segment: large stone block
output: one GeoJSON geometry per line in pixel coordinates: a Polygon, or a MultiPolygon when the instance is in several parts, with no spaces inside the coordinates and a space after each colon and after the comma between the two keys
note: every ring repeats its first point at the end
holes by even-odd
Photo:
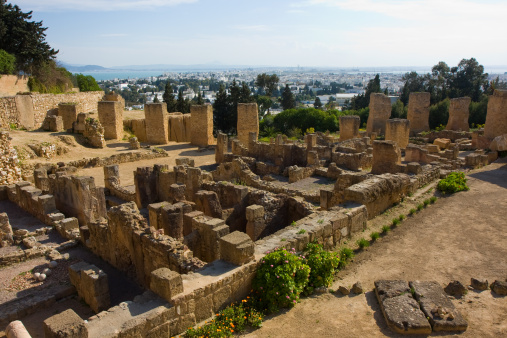
{"type": "Polygon", "coordinates": [[[489,97],[486,120],[484,130],[484,136],[491,140],[500,135],[507,134],[507,90],[498,90],[498,89],[494,91],[493,95],[489,97]]]}
{"type": "Polygon", "coordinates": [[[169,301],[176,295],[183,292],[183,287],[182,278],[180,274],[167,268],[161,268],[151,272],[150,289],[157,294],[168,301],[169,301]]]}
{"type": "Polygon", "coordinates": [[[394,173],[398,172],[397,165],[401,164],[401,152],[396,142],[392,141],[373,141],[373,163],[371,173],[374,174],[390,173],[394,173]]]}
{"type": "Polygon", "coordinates": [[[385,126],[386,122],[390,117],[392,108],[390,98],[384,94],[378,93],[373,93],[370,95],[369,114],[367,125],[367,130],[368,136],[375,132],[379,135],[385,133],[385,126]]]}
{"type": "Polygon", "coordinates": [[[347,116],[340,116],[339,118],[340,138],[340,142],[343,141],[354,138],[359,138],[360,136],[359,132],[360,124],[360,117],[356,115],[349,115],[347,116]]]}
{"type": "Polygon", "coordinates": [[[104,135],[105,139],[120,140],[123,138],[123,109],[122,102],[116,101],[98,101],[98,116],[101,123],[104,128],[104,135]]]}
{"type": "Polygon", "coordinates": [[[47,319],[43,322],[44,330],[44,338],[88,338],[88,331],[86,326],[84,320],[71,309],[69,309],[62,312],[47,319]]]}
{"type": "Polygon", "coordinates": [[[259,133],[259,123],[258,108],[257,103],[239,103],[237,109],[237,130],[238,138],[245,147],[249,147],[249,133],[254,132],[258,137],[259,133]]]}
{"type": "Polygon", "coordinates": [[[430,130],[429,125],[429,117],[430,97],[430,93],[426,92],[412,92],[409,96],[409,100],[407,118],[410,121],[411,135],[415,135],[421,132],[430,130]]]}
{"type": "Polygon", "coordinates": [[[449,117],[448,122],[446,126],[446,130],[465,131],[469,131],[469,106],[471,101],[471,97],[462,97],[460,98],[455,98],[450,100],[449,113],[449,117]]]}
{"type": "Polygon", "coordinates": [[[58,116],[61,116],[63,120],[63,127],[66,131],[73,128],[73,124],[77,119],[78,113],[82,112],[82,108],[80,104],[78,103],[63,103],[63,102],[58,104],[58,116]]]}
{"type": "Polygon", "coordinates": [[[151,103],[149,104],[145,104],[145,115],[146,137],[148,143],[157,144],[167,144],[168,142],[169,127],[168,122],[167,111],[167,107],[166,103],[151,103]]]}
{"type": "Polygon", "coordinates": [[[385,140],[389,141],[393,141],[397,143],[398,147],[405,149],[408,144],[409,140],[410,128],[410,121],[406,119],[390,119],[386,121],[386,125],[385,140]]]}
{"type": "Polygon", "coordinates": [[[234,232],[220,238],[220,255],[221,259],[236,265],[242,265],[251,261],[254,257],[255,246],[254,243],[247,234],[239,231],[234,232]]]}
{"type": "Polygon", "coordinates": [[[191,144],[200,147],[206,147],[215,144],[213,133],[213,109],[211,105],[191,105],[191,144]]]}

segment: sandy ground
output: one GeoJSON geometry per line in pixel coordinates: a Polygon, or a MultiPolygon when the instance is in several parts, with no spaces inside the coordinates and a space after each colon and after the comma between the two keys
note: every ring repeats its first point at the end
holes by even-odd
{"type": "MultiPolygon", "coordinates": [[[[369,248],[358,254],[352,263],[340,273],[331,288],[335,290],[341,285],[350,286],[359,280],[365,289],[365,294],[353,296],[341,296],[337,294],[326,294],[305,299],[293,309],[267,319],[262,328],[244,336],[253,337],[399,337],[387,328],[378,303],[372,290],[374,281],[380,279],[437,280],[443,287],[452,280],[458,280],[469,285],[471,277],[488,279],[490,283],[497,279],[505,280],[507,276],[507,208],[507,162],[505,159],[472,173],[469,177],[470,191],[458,193],[452,196],[441,198],[433,205],[412,217],[408,217],[402,224],[369,248]]],[[[456,335],[462,337],[507,337],[507,298],[494,295],[489,290],[481,292],[470,291],[461,299],[452,301],[469,323],[468,331],[456,335]]],[[[391,215],[383,215],[386,220],[398,215],[390,210],[391,215]]],[[[379,219],[369,222],[369,226],[379,226],[379,219]]],[[[367,238],[372,230],[368,228],[363,236],[367,238]]],[[[454,336],[435,333],[431,336],[454,336]]]]}

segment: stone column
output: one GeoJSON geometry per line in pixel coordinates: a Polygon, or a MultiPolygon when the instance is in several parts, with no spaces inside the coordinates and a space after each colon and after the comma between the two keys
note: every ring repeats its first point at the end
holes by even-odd
{"type": "Polygon", "coordinates": [[[211,105],[192,105],[190,111],[191,109],[191,144],[200,147],[206,147],[214,144],[213,129],[213,109],[211,105]]]}
{"type": "Polygon", "coordinates": [[[359,132],[360,124],[360,117],[356,115],[351,115],[349,116],[340,116],[339,119],[340,138],[340,142],[343,141],[354,138],[359,138],[360,136],[359,132]]]}
{"type": "Polygon", "coordinates": [[[61,116],[63,120],[63,129],[68,130],[73,128],[73,123],[77,120],[77,116],[80,111],[81,113],[81,105],[76,103],[67,103],[63,102],[58,104],[58,116],[61,116]]]}
{"type": "Polygon", "coordinates": [[[471,97],[462,97],[460,98],[455,98],[450,100],[449,115],[448,124],[447,122],[446,130],[465,131],[469,131],[469,121],[468,123],[469,115],[469,106],[471,101],[471,97]]]}
{"type": "Polygon", "coordinates": [[[157,144],[168,144],[168,127],[167,107],[166,103],[151,103],[149,104],[145,104],[145,113],[146,137],[148,143],[157,144]]]}
{"type": "Polygon", "coordinates": [[[421,132],[430,130],[429,123],[429,115],[430,97],[430,93],[426,92],[414,92],[409,94],[409,100],[407,118],[410,122],[410,126],[411,130],[410,134],[413,136],[421,132]]]}
{"type": "Polygon", "coordinates": [[[265,212],[264,207],[260,205],[251,205],[246,208],[246,216],[247,220],[246,231],[247,235],[250,237],[253,242],[259,239],[262,233],[266,227],[266,223],[264,218],[265,212]]]}
{"type": "Polygon", "coordinates": [[[385,126],[386,120],[390,117],[392,108],[390,98],[384,94],[378,93],[373,93],[370,95],[369,114],[367,125],[367,130],[368,136],[375,132],[378,136],[385,133],[385,126]]]}
{"type": "Polygon", "coordinates": [[[401,164],[401,152],[399,148],[395,142],[391,141],[373,141],[373,161],[371,173],[374,174],[392,173],[396,173],[398,165],[401,164]]]}
{"type": "Polygon", "coordinates": [[[237,125],[237,130],[238,138],[244,147],[248,147],[249,143],[249,133],[254,132],[258,138],[259,132],[259,123],[258,108],[257,103],[239,103],[237,109],[238,116],[237,125]]]}
{"type": "Polygon", "coordinates": [[[489,97],[489,101],[488,103],[486,121],[484,129],[484,136],[491,140],[500,135],[507,134],[507,90],[495,90],[492,96],[489,97]]]}
{"type": "Polygon", "coordinates": [[[227,135],[222,133],[218,133],[217,142],[217,146],[215,150],[215,160],[217,164],[223,163],[225,155],[228,151],[228,139],[227,135]]]}
{"type": "Polygon", "coordinates": [[[386,126],[385,141],[395,141],[400,149],[405,149],[409,142],[410,126],[410,121],[406,119],[390,119],[386,121],[386,126]]]}
{"type": "Polygon", "coordinates": [[[118,101],[98,101],[98,114],[99,120],[104,128],[104,135],[105,139],[121,140],[123,137],[123,109],[122,102],[118,101]]]}

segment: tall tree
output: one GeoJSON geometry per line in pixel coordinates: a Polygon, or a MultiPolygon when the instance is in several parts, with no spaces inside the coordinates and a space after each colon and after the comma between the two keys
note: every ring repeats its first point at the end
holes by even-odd
{"type": "Polygon", "coordinates": [[[266,96],[272,96],[273,92],[276,88],[279,81],[279,77],[275,74],[269,75],[265,73],[261,73],[263,74],[258,74],[257,78],[255,82],[255,85],[263,89],[263,90],[266,94],[266,96]]]}
{"type": "Polygon", "coordinates": [[[369,81],[365,89],[365,93],[355,96],[351,101],[352,109],[357,110],[365,108],[369,106],[370,100],[370,95],[373,93],[378,93],[382,92],[381,90],[379,74],[375,74],[377,75],[369,81]]]}
{"type": "Polygon", "coordinates": [[[189,107],[186,101],[185,100],[183,93],[183,89],[181,88],[180,87],[178,94],[176,105],[177,112],[178,111],[184,114],[190,113],[189,112],[189,107]]]}
{"type": "Polygon", "coordinates": [[[215,131],[220,131],[225,133],[229,133],[230,126],[228,123],[228,109],[229,111],[227,93],[223,84],[221,84],[217,93],[215,100],[213,104],[213,108],[214,112],[213,113],[214,127],[215,131]]]}
{"type": "Polygon", "coordinates": [[[313,106],[315,107],[313,108],[319,109],[323,108],[321,107],[323,106],[321,101],[319,97],[317,96],[315,100],[313,106]]]}
{"type": "Polygon", "coordinates": [[[160,101],[158,98],[158,94],[155,94],[155,96],[153,102],[155,103],[159,103],[160,101]]]}
{"type": "Polygon", "coordinates": [[[164,93],[162,97],[167,106],[167,110],[169,113],[177,111],[177,103],[174,96],[174,89],[170,82],[168,80],[165,86],[165,90],[164,93]]]}
{"type": "Polygon", "coordinates": [[[198,91],[198,95],[196,100],[196,104],[199,105],[203,105],[204,103],[204,101],[200,91],[198,91]]]}
{"type": "Polygon", "coordinates": [[[286,84],[286,86],[283,92],[282,93],[281,101],[282,109],[284,110],[291,109],[296,107],[294,96],[288,84],[286,84]]]}
{"type": "Polygon", "coordinates": [[[454,98],[455,97],[469,96],[475,102],[479,101],[484,91],[486,91],[488,87],[488,74],[484,72],[484,67],[478,63],[474,57],[470,59],[462,59],[457,67],[453,67],[450,72],[455,73],[452,83],[450,97],[454,98]]]}

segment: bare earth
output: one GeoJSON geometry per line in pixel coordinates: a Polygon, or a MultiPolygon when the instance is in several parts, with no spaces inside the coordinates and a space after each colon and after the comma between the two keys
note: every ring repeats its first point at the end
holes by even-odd
{"type": "MultiPolygon", "coordinates": [[[[443,286],[453,280],[458,280],[468,286],[471,277],[488,279],[491,284],[495,279],[507,279],[507,161],[504,159],[470,175],[469,180],[470,191],[439,199],[434,205],[406,220],[402,224],[369,248],[356,256],[353,263],[340,273],[331,288],[335,290],[341,285],[350,286],[359,280],[365,289],[365,294],[354,296],[341,296],[337,294],[326,294],[305,299],[293,309],[282,314],[267,319],[262,328],[246,335],[253,337],[402,337],[388,329],[372,289],[374,281],[379,279],[436,280],[443,286]]],[[[507,298],[494,295],[489,290],[480,292],[470,291],[461,300],[452,300],[470,324],[468,330],[462,334],[450,335],[433,333],[432,336],[487,337],[507,337],[507,298]]],[[[371,231],[370,227],[363,235],[367,239],[371,231]]],[[[392,219],[396,214],[384,218],[392,219]]]]}

